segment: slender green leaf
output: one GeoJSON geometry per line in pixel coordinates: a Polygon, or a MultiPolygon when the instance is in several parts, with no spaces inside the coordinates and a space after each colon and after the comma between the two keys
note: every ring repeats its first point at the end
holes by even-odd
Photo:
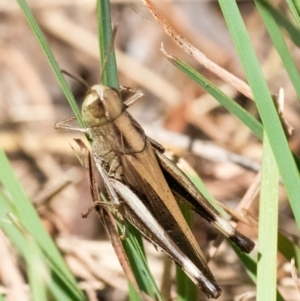
{"type": "MultiPolygon", "coordinates": [[[[122,242],[130,263],[137,282],[141,290],[147,293],[148,295],[156,300],[162,301],[162,297],[148,266],[141,236],[139,231],[130,224],[126,222],[126,239],[122,242]]],[[[130,286],[130,300],[136,300],[138,295],[132,286],[130,286]]]]}
{"type": "Polygon", "coordinates": [[[299,102],[300,100],[300,75],[297,68],[295,63],[291,55],[287,46],[274,18],[269,12],[264,5],[261,4],[260,0],[256,0],[255,3],[258,10],[260,14],[276,49],[281,58],[286,70],[293,85],[296,91],[299,102]]]}
{"type": "Polygon", "coordinates": [[[196,187],[202,194],[218,212],[224,217],[227,215],[225,211],[219,206],[214,198],[206,187],[202,180],[196,172],[190,166],[189,169],[185,169],[181,167],[182,171],[183,171],[196,187]]]}
{"type": "MultiPolygon", "coordinates": [[[[52,276],[48,283],[49,291],[52,297],[52,299],[59,301],[63,300],[64,301],[71,301],[75,300],[71,293],[70,294],[68,289],[65,284],[57,274],[53,274],[50,276],[52,276]]],[[[86,300],[86,298],[84,295],[81,300],[86,300]]]]}
{"type": "Polygon", "coordinates": [[[69,270],[52,240],[40,221],[39,217],[32,204],[28,199],[23,190],[18,180],[14,174],[6,157],[3,151],[0,149],[0,183],[3,188],[4,193],[0,191],[0,226],[12,242],[16,245],[19,250],[23,250],[23,246],[26,242],[22,236],[8,220],[6,215],[9,213],[14,215],[22,226],[33,238],[43,251],[50,266],[59,281],[64,284],[65,290],[65,294],[70,296],[74,300],[86,300],[78,287],[73,276],[69,270]]]}
{"type": "Polygon", "coordinates": [[[293,258],[295,258],[297,268],[300,273],[300,249],[296,242],[294,243],[280,232],[278,232],[278,251],[289,261],[293,258]]]}
{"type": "Polygon", "coordinates": [[[266,134],[264,137],[262,173],[261,190],[260,196],[259,217],[258,253],[257,274],[257,301],[275,300],[276,296],[277,276],[277,247],[278,225],[278,194],[279,174],[275,159],[266,134]]]}
{"type": "Polygon", "coordinates": [[[295,0],[297,1],[291,0],[286,0],[287,3],[297,24],[298,28],[300,28],[300,5],[299,1],[295,0]]]}
{"type": "Polygon", "coordinates": [[[69,103],[78,121],[82,127],[84,127],[84,123],[81,117],[80,111],[72,94],[61,72],[57,62],[49,46],[45,37],[33,15],[25,0],[16,0],[21,8],[28,23],[31,29],[39,43],[44,52],[49,63],[56,76],[61,88],[69,103]]]}
{"type": "Polygon", "coordinates": [[[31,237],[27,237],[26,254],[25,258],[27,267],[27,273],[29,281],[31,296],[31,301],[48,301],[47,293],[47,289],[48,283],[50,276],[46,263],[41,253],[40,249],[31,237]]]}
{"type": "Polygon", "coordinates": [[[115,89],[119,89],[117,68],[115,54],[113,45],[112,26],[110,10],[110,4],[109,0],[98,0],[97,3],[98,30],[99,37],[100,63],[100,69],[103,76],[100,80],[104,85],[115,88],[115,89]]]}
{"type": "MultiPolygon", "coordinates": [[[[176,272],[177,294],[177,299],[178,301],[182,301],[197,300],[198,292],[198,290],[194,283],[191,280],[185,273],[180,266],[176,266],[176,272]]],[[[194,231],[194,214],[188,207],[183,204],[179,204],[182,213],[184,217],[192,231],[193,233],[194,231]]]]}
{"type": "Polygon", "coordinates": [[[230,112],[242,121],[245,125],[249,127],[256,136],[262,139],[263,133],[263,128],[260,122],[258,121],[252,116],[244,109],[232,99],[225,94],[215,85],[209,81],[202,75],[188,65],[184,62],[173,56],[168,56],[169,61],[193,80],[202,87],[205,91],[211,95],[222,105],[230,112]]]}
{"type": "MultiPolygon", "coordinates": [[[[257,266],[255,261],[252,256],[242,252],[231,242],[228,240],[229,243],[232,247],[241,261],[243,262],[246,268],[247,273],[254,283],[256,283],[256,278],[257,266]]],[[[276,300],[278,301],[284,301],[284,299],[278,291],[277,291],[276,295],[276,300]]],[[[275,300],[275,299],[271,299],[274,300],[275,300]]]]}
{"type": "Polygon", "coordinates": [[[128,296],[129,294],[129,299],[132,301],[140,301],[141,299],[140,295],[137,292],[131,283],[131,282],[128,281],[128,285],[129,291],[128,296]]]}
{"type": "Polygon", "coordinates": [[[300,229],[300,204],[299,199],[300,191],[300,184],[299,173],[294,159],[289,146],[277,112],[260,67],[249,38],[248,34],[235,1],[230,0],[228,1],[219,1],[223,13],[230,32],[243,67],[254,97],[259,113],[264,125],[264,129],[271,145],[286,191],[290,201],[291,205],[298,226],[300,229]]]}
{"type": "Polygon", "coordinates": [[[263,5],[267,11],[271,14],[276,21],[276,23],[280,25],[281,27],[285,29],[296,46],[300,47],[300,33],[299,28],[295,27],[296,26],[292,23],[290,21],[286,16],[285,17],[282,10],[280,10],[280,11],[273,6],[266,0],[259,0],[261,5],[263,5]]]}

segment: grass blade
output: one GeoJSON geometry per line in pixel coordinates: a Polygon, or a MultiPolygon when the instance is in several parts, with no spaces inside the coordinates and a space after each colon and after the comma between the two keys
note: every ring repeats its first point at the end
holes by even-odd
{"type": "Polygon", "coordinates": [[[68,101],[80,125],[84,128],[84,123],[81,117],[80,111],[72,94],[61,72],[57,62],[53,54],[45,37],[33,15],[25,0],[16,0],[21,8],[26,19],[31,29],[39,43],[52,69],[53,70],[62,90],[68,101]]]}
{"type": "MultiPolygon", "coordinates": [[[[239,258],[244,264],[248,274],[254,283],[256,283],[256,279],[257,267],[256,263],[252,256],[245,253],[243,253],[232,243],[228,241],[236,253],[239,258]]],[[[278,291],[276,293],[276,298],[270,300],[283,301],[284,301],[284,299],[278,291]]]]}
{"type": "MultiPolygon", "coordinates": [[[[150,271],[148,266],[144,249],[141,235],[139,231],[134,228],[130,223],[126,223],[126,235],[129,234],[124,241],[122,241],[125,250],[130,262],[133,272],[135,276],[140,289],[145,292],[151,297],[155,300],[163,301],[160,292],[150,271]]],[[[134,289],[133,286],[129,286],[130,292],[130,300],[141,300],[138,294],[134,289]]]]}
{"type": "Polygon", "coordinates": [[[298,1],[288,0],[286,0],[287,3],[294,18],[297,24],[298,28],[300,27],[300,6],[298,1]]]}
{"type": "Polygon", "coordinates": [[[300,33],[299,28],[295,27],[296,26],[292,23],[291,23],[289,19],[283,15],[282,11],[283,10],[279,11],[271,5],[268,1],[264,0],[259,0],[260,4],[266,8],[264,9],[270,13],[276,22],[278,24],[283,28],[284,28],[289,35],[292,40],[294,44],[300,47],[300,33]]]}
{"type": "Polygon", "coordinates": [[[299,174],[296,164],[290,149],[276,109],[270,94],[257,59],[241,16],[235,1],[231,0],[229,1],[219,1],[223,13],[230,32],[243,67],[250,86],[268,138],[280,172],[299,229],[300,227],[300,215],[299,192],[300,183],[299,174]]]}
{"type": "Polygon", "coordinates": [[[27,242],[12,224],[7,221],[7,214],[13,214],[25,230],[32,236],[34,240],[39,246],[45,255],[49,265],[53,271],[53,273],[57,280],[57,283],[61,283],[64,287],[67,300],[68,300],[67,295],[74,300],[85,300],[83,294],[78,287],[76,281],[66,265],[55,245],[43,226],[36,211],[24,192],[18,180],[14,174],[6,157],[3,151],[0,149],[0,183],[4,190],[5,194],[0,191],[0,213],[1,227],[11,241],[15,244],[18,249],[22,251],[27,242]]]}
{"type": "Polygon", "coordinates": [[[300,249],[296,242],[294,243],[289,239],[285,236],[279,232],[278,235],[278,251],[289,261],[292,259],[290,258],[295,258],[297,268],[300,273],[300,249]]]}
{"type": "Polygon", "coordinates": [[[256,0],[255,3],[258,10],[262,18],[268,32],[277,51],[280,56],[284,66],[295,89],[300,102],[300,75],[297,68],[295,63],[285,42],[283,37],[277,25],[273,16],[269,12],[265,6],[261,4],[260,0],[256,0]]]}
{"type": "Polygon", "coordinates": [[[223,106],[231,113],[241,120],[245,125],[249,127],[252,131],[258,138],[262,139],[263,133],[263,129],[262,124],[258,121],[252,116],[244,109],[232,99],[222,92],[218,87],[208,80],[202,75],[192,68],[186,63],[171,55],[165,54],[165,55],[171,63],[202,87],[205,91],[211,95],[223,106]]]}
{"type": "Polygon", "coordinates": [[[41,253],[39,248],[34,241],[34,240],[28,237],[27,241],[26,254],[25,258],[27,266],[27,273],[30,287],[31,297],[31,301],[48,301],[47,293],[47,289],[49,278],[47,267],[44,259],[41,253]]]}
{"type": "Polygon", "coordinates": [[[102,84],[117,89],[119,89],[117,68],[115,54],[113,45],[114,41],[113,40],[114,38],[112,34],[112,26],[110,10],[110,2],[107,0],[98,0],[97,3],[98,30],[98,36],[100,55],[100,69],[103,76],[101,80],[102,84]]]}
{"type": "Polygon", "coordinates": [[[258,252],[257,277],[257,301],[271,300],[275,300],[276,296],[277,272],[277,250],[278,216],[278,186],[279,174],[275,159],[272,152],[267,136],[264,136],[262,175],[261,189],[260,198],[259,219],[258,252]]]}
{"type": "MultiPolygon", "coordinates": [[[[198,289],[188,276],[187,276],[180,266],[176,266],[176,273],[177,295],[177,300],[180,301],[197,300],[198,293],[198,289]]],[[[193,233],[194,231],[194,214],[188,207],[183,204],[179,204],[180,209],[184,217],[192,231],[193,233]]]]}

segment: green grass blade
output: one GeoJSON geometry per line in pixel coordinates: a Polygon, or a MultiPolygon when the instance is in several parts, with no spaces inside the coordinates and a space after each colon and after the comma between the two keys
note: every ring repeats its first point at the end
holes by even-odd
{"type": "Polygon", "coordinates": [[[295,0],[297,1],[291,0],[286,0],[287,3],[294,18],[297,24],[298,28],[300,27],[300,6],[299,1],[295,0]]]}
{"type": "Polygon", "coordinates": [[[0,192],[0,213],[1,227],[9,238],[13,241],[17,248],[22,250],[23,238],[15,232],[14,228],[7,221],[7,214],[10,213],[14,214],[29,234],[34,238],[35,242],[39,245],[50,265],[57,277],[64,284],[66,293],[67,293],[75,300],[81,301],[85,299],[82,293],[79,289],[75,280],[65,263],[55,245],[43,226],[36,211],[24,192],[18,180],[14,174],[6,157],[3,151],[0,149],[0,183],[5,194],[0,192]]]}
{"type": "Polygon", "coordinates": [[[26,254],[25,258],[27,267],[27,273],[30,287],[31,297],[31,301],[48,301],[47,293],[47,289],[49,277],[46,264],[44,259],[39,248],[34,241],[34,240],[29,237],[27,240],[26,254]]]}
{"type": "MultiPolygon", "coordinates": [[[[149,268],[147,262],[145,252],[143,246],[142,238],[139,231],[132,226],[128,223],[126,223],[126,239],[122,242],[130,263],[132,269],[139,287],[143,291],[152,298],[156,300],[163,301],[162,297],[149,268]]],[[[137,293],[134,288],[130,284],[129,288],[130,294],[130,300],[141,300],[140,296],[137,293]]]]}
{"type": "MultiPolygon", "coordinates": [[[[69,293],[69,289],[66,287],[66,283],[63,281],[62,281],[61,277],[58,277],[58,274],[52,274],[48,284],[49,286],[49,293],[50,293],[52,297],[51,301],[53,299],[59,301],[63,300],[66,301],[72,301],[76,300],[73,295],[69,293]]],[[[78,300],[83,301],[87,300],[85,296],[84,295],[78,300]]]]}
{"type": "Polygon", "coordinates": [[[211,95],[223,106],[231,113],[241,120],[245,125],[249,127],[254,134],[262,140],[263,134],[263,129],[262,124],[258,121],[244,109],[232,99],[225,94],[216,86],[199,73],[184,62],[173,56],[167,56],[167,57],[171,63],[202,87],[205,91],[211,95]]]}
{"type": "MultiPolygon", "coordinates": [[[[198,290],[194,283],[191,280],[185,273],[180,266],[176,266],[176,273],[177,295],[177,299],[178,301],[182,301],[197,300],[198,292],[198,290]]],[[[179,204],[180,206],[181,211],[184,217],[192,231],[193,233],[194,231],[194,214],[188,207],[183,204],[179,204]]]]}
{"type": "Polygon", "coordinates": [[[294,243],[284,235],[283,234],[279,232],[278,235],[278,251],[289,261],[292,259],[290,258],[295,258],[296,264],[296,266],[299,272],[300,272],[300,249],[296,242],[294,243]]]}
{"type": "Polygon", "coordinates": [[[72,94],[61,72],[57,62],[51,50],[45,37],[33,15],[25,0],[16,0],[21,8],[26,19],[31,29],[39,43],[44,52],[49,63],[52,69],[53,70],[62,90],[68,101],[78,121],[82,127],[84,127],[84,123],[81,117],[80,111],[72,94]]]}
{"type": "MultiPolygon", "coordinates": [[[[14,210],[12,201],[0,190],[0,227],[10,241],[15,246],[19,253],[25,260],[28,266],[27,272],[31,289],[31,293],[35,296],[36,300],[42,300],[44,294],[43,287],[47,284],[49,292],[54,296],[54,300],[61,301],[59,300],[72,301],[76,300],[81,301],[86,300],[80,291],[81,296],[77,296],[77,292],[74,292],[67,279],[67,275],[60,272],[60,270],[53,268],[53,273],[49,271],[47,282],[39,283],[42,279],[37,279],[35,278],[42,276],[33,269],[38,267],[32,264],[36,257],[29,244],[34,244],[35,249],[39,247],[36,243],[36,239],[28,231],[17,216],[13,214],[14,210]],[[55,298],[55,291],[61,290],[62,292],[59,298],[55,298]]],[[[45,261],[41,264],[45,265],[49,263],[49,258],[42,256],[45,261]]],[[[38,251],[38,256],[41,256],[41,251],[38,251]]],[[[9,192],[5,189],[6,194],[9,192]]],[[[54,265],[50,263],[50,267],[54,265]]]]}
{"type": "Polygon", "coordinates": [[[265,134],[264,138],[263,149],[263,153],[262,176],[260,197],[259,216],[258,254],[257,273],[257,301],[275,300],[276,296],[277,274],[277,253],[278,219],[278,194],[279,174],[275,159],[267,137],[265,134]]]}
{"type": "Polygon", "coordinates": [[[110,4],[109,0],[98,0],[97,3],[98,30],[98,35],[100,55],[100,69],[103,75],[101,81],[101,83],[107,86],[119,89],[117,68],[115,54],[113,45],[112,26],[110,10],[110,4]]]}
{"type": "MultiPolygon", "coordinates": [[[[252,256],[245,253],[242,253],[233,243],[228,240],[229,244],[231,245],[233,249],[236,253],[240,260],[243,262],[247,272],[249,276],[252,280],[255,284],[256,283],[256,279],[257,267],[255,260],[252,257],[252,256]]],[[[276,293],[276,299],[271,299],[273,300],[280,301],[284,301],[284,299],[278,291],[276,293]]]]}
{"type": "Polygon", "coordinates": [[[180,301],[198,300],[198,289],[195,284],[191,281],[189,277],[187,277],[183,270],[180,267],[176,266],[176,273],[177,293],[177,300],[180,301]]]}
{"type": "Polygon", "coordinates": [[[298,227],[300,228],[300,209],[299,194],[300,184],[299,173],[289,146],[276,109],[264,78],[244,24],[235,1],[231,0],[227,1],[219,1],[223,13],[228,27],[236,48],[254,97],[261,118],[263,122],[264,128],[269,141],[279,169],[298,227]]]}
{"type": "Polygon", "coordinates": [[[223,217],[227,215],[225,211],[219,206],[214,198],[206,187],[204,183],[197,173],[190,167],[189,166],[189,170],[186,170],[181,167],[181,168],[183,171],[196,187],[201,193],[209,202],[219,213],[223,215],[223,217]]]}
{"type": "Polygon", "coordinates": [[[128,287],[129,291],[128,289],[129,300],[134,301],[140,301],[141,299],[141,297],[137,292],[131,283],[131,282],[128,281],[128,287]]]}
{"type": "Polygon", "coordinates": [[[273,17],[266,8],[259,0],[256,0],[255,3],[258,10],[262,18],[268,32],[277,51],[280,56],[284,66],[295,89],[297,94],[298,99],[300,102],[300,75],[293,59],[287,46],[274,18],[273,17]]]}
{"type": "Polygon", "coordinates": [[[296,45],[300,48],[300,33],[299,28],[295,27],[296,26],[292,23],[291,23],[289,19],[283,15],[283,12],[278,10],[269,3],[268,1],[264,0],[259,0],[260,4],[264,6],[266,11],[268,11],[276,21],[276,23],[280,25],[287,32],[294,43],[296,45]]]}
{"type": "MultiPolygon", "coordinates": [[[[17,217],[11,213],[8,213],[6,218],[1,217],[0,226],[3,231],[9,239],[12,244],[15,245],[18,250],[18,253],[25,259],[26,267],[26,275],[28,278],[29,286],[30,290],[31,300],[36,301],[47,301],[47,290],[46,279],[50,277],[50,273],[48,273],[46,266],[46,262],[43,257],[40,249],[31,236],[26,230],[21,223],[17,217]]],[[[0,197],[1,207],[6,207],[5,204],[6,204],[9,209],[8,201],[0,191],[0,197]]],[[[10,211],[8,208],[8,212],[10,211]]]]}

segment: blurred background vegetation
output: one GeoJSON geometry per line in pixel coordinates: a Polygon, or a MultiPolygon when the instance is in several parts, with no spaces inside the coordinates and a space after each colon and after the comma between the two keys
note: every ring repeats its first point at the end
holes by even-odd
{"type": "MultiPolygon", "coordinates": [[[[90,300],[127,300],[127,283],[103,228],[94,213],[82,220],[81,215],[91,204],[89,189],[83,175],[83,171],[70,146],[75,138],[84,138],[80,135],[54,130],[54,123],[73,115],[71,110],[43,53],[16,2],[0,0],[0,146],[5,152],[28,197],[34,204],[45,227],[57,244],[72,272],[78,280],[81,288],[88,292],[90,300]]],[[[235,117],[229,113],[212,97],[170,63],[159,50],[162,42],[166,51],[183,60],[212,82],[254,116],[259,117],[255,104],[179,49],[154,19],[141,1],[111,0],[112,23],[118,26],[115,45],[120,85],[144,89],[146,97],[131,108],[130,112],[144,127],[148,135],[187,160],[199,174],[212,195],[221,203],[230,208],[237,208],[237,214],[245,214],[251,226],[239,222],[239,230],[256,241],[257,236],[258,196],[254,192],[248,200],[246,193],[251,188],[257,189],[257,176],[262,158],[262,143],[235,117]]],[[[99,60],[96,7],[95,1],[87,0],[35,0],[28,3],[47,39],[61,69],[80,76],[91,85],[99,82],[99,60]]],[[[214,1],[179,1],[156,1],[157,8],[182,37],[190,41],[213,62],[245,81],[244,74],[218,3],[214,1]]],[[[299,107],[295,90],[272,43],[255,5],[249,1],[239,1],[239,7],[271,93],[277,94],[280,87],[284,88],[285,99],[284,118],[295,128],[290,140],[290,147],[296,155],[300,153],[299,132],[300,128],[299,107]]],[[[218,234],[202,219],[195,217],[195,235],[201,247],[211,256],[210,267],[223,291],[219,300],[255,300],[255,288],[235,254],[226,243],[221,243],[218,234]]],[[[7,295],[8,284],[18,279],[20,285],[25,285],[26,281],[15,250],[1,233],[0,238],[0,293],[7,295]]],[[[279,229],[297,244],[299,233],[284,190],[280,185],[279,194],[279,229]]],[[[299,300],[299,294],[292,279],[290,263],[283,256],[278,255],[278,287],[285,300],[299,300]]],[[[162,275],[162,253],[156,251],[152,244],[145,244],[152,272],[159,286],[162,275]]],[[[74,80],[66,78],[80,107],[87,89],[74,80]]],[[[287,43],[296,65],[300,62],[300,51],[288,38],[287,43]]],[[[272,1],[279,11],[290,15],[286,2],[272,1]]],[[[173,288],[172,297],[177,294],[173,288]]]]}

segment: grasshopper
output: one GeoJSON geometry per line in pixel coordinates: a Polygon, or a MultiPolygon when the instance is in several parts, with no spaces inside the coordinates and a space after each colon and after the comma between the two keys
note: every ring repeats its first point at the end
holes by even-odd
{"type": "Polygon", "coordinates": [[[215,298],[219,297],[221,290],[210,270],[195,238],[185,220],[179,208],[178,203],[183,203],[204,218],[240,248],[244,252],[248,253],[254,248],[254,243],[235,229],[229,222],[222,217],[197,189],[182,171],[170,160],[164,154],[164,148],[154,140],[146,136],[143,129],[126,110],[144,95],[142,91],[122,87],[118,90],[102,85],[94,85],[88,91],[82,106],[82,117],[87,127],[83,129],[69,125],[75,116],[55,124],[55,128],[69,130],[88,134],[92,140],[92,150],[95,163],[113,205],[119,208],[119,212],[149,240],[163,251],[182,268],[189,277],[208,297],[215,298]],[[132,96],[126,100],[122,100],[121,93],[125,90],[132,92],[132,96]]]}

